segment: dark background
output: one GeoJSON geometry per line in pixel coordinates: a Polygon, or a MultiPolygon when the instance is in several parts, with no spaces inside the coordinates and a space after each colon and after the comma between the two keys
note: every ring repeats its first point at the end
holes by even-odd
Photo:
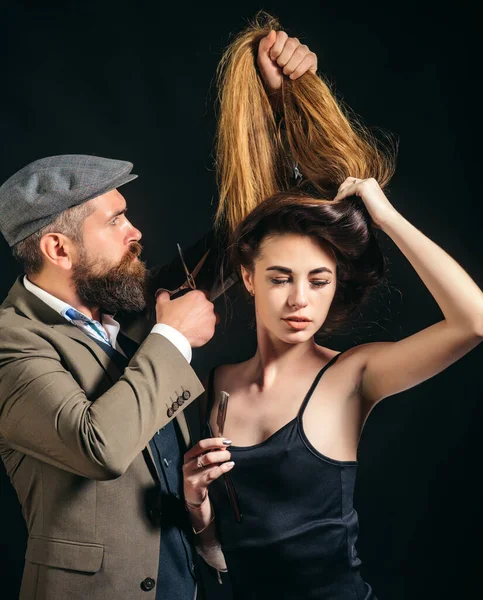
{"type": "MultiPolygon", "coordinates": [[[[398,167],[389,194],[397,209],[459,261],[482,286],[480,213],[481,183],[479,145],[480,86],[479,23],[470,3],[442,4],[415,3],[313,2],[162,3],[158,1],[65,2],[1,2],[0,182],[32,160],[53,154],[82,153],[131,160],[140,178],[123,189],[132,221],[144,232],[145,256],[151,267],[172,259],[176,241],[187,247],[208,232],[217,200],[212,153],[215,122],[213,76],[224,45],[260,7],[279,17],[286,30],[308,44],[319,55],[319,68],[336,86],[336,91],[368,124],[393,132],[399,141],[398,167]]],[[[360,445],[360,468],[355,501],[361,524],[359,552],[365,566],[364,574],[381,600],[465,599],[480,596],[482,496],[480,489],[481,371],[482,351],[479,347],[434,379],[378,405],[367,422],[360,445]]],[[[391,287],[378,295],[350,334],[327,342],[340,350],[363,340],[396,340],[440,319],[439,309],[412,269],[387,238],[380,236],[390,260],[391,287]]],[[[15,495],[2,470],[0,526],[0,598],[15,599],[23,565],[25,529],[15,495]]],[[[220,324],[217,338],[193,358],[202,375],[214,363],[244,359],[253,348],[253,332],[235,307],[233,320],[220,324]]],[[[6,296],[18,269],[3,238],[0,242],[0,297],[6,296]]]]}

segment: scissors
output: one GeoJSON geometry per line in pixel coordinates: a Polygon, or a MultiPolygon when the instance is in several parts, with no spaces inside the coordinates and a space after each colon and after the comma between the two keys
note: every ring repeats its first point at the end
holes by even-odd
{"type": "Polygon", "coordinates": [[[188,269],[186,263],[184,259],[182,250],[178,242],[177,247],[178,251],[181,261],[183,267],[186,275],[186,281],[177,288],[173,290],[169,290],[164,288],[159,288],[155,294],[156,298],[161,292],[167,292],[171,296],[178,293],[189,289],[193,290],[197,289],[195,278],[201,269],[210,251],[209,250],[205,253],[191,273],[188,269]]]}

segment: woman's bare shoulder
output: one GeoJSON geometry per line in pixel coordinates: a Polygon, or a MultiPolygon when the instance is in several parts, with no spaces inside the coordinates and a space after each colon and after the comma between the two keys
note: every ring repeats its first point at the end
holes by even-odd
{"type": "Polygon", "coordinates": [[[337,361],[338,368],[353,370],[359,373],[363,370],[366,363],[368,354],[371,352],[371,348],[378,344],[372,343],[367,343],[354,346],[348,349],[341,351],[319,346],[317,346],[317,351],[323,363],[323,364],[328,363],[337,356],[340,355],[337,361]]]}
{"type": "Polygon", "coordinates": [[[337,350],[336,350],[323,346],[316,344],[315,349],[316,354],[322,363],[328,362],[333,359],[337,355],[341,353],[337,350]]]}

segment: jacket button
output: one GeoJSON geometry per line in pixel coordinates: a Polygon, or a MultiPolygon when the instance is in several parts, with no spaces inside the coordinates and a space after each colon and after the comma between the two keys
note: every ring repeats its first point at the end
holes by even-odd
{"type": "Polygon", "coordinates": [[[174,413],[173,409],[172,408],[168,408],[167,413],[168,418],[170,418],[174,413]]]}
{"type": "Polygon", "coordinates": [[[178,406],[182,406],[183,405],[185,401],[182,396],[179,396],[177,399],[178,406]]]}
{"type": "Polygon", "coordinates": [[[182,395],[184,399],[184,400],[188,400],[189,399],[191,395],[189,391],[188,390],[184,390],[182,395]]]}
{"type": "Polygon", "coordinates": [[[149,577],[147,578],[146,578],[141,582],[140,586],[143,591],[151,591],[155,586],[155,580],[149,577]]]}
{"type": "Polygon", "coordinates": [[[174,401],[172,404],[171,408],[176,411],[179,407],[179,405],[178,401],[174,401]]]}

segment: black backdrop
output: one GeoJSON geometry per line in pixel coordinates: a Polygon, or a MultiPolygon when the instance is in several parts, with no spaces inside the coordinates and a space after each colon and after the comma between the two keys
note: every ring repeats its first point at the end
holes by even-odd
{"type": "MultiPolygon", "coordinates": [[[[319,55],[319,67],[336,86],[336,91],[371,126],[377,125],[396,134],[400,144],[397,173],[391,186],[391,198],[402,213],[456,258],[482,286],[479,207],[481,192],[477,143],[479,58],[476,10],[460,2],[455,5],[416,3],[309,2],[167,3],[143,1],[39,1],[1,2],[0,181],[35,158],[62,153],[86,153],[131,160],[140,178],[124,188],[132,221],[144,232],[145,257],[151,266],[171,259],[176,241],[188,246],[209,230],[217,199],[211,150],[215,122],[213,77],[222,49],[229,39],[261,7],[278,16],[289,33],[303,39],[319,55]]],[[[381,600],[463,599],[479,596],[483,496],[478,485],[482,385],[480,379],[481,349],[475,350],[436,378],[379,404],[367,422],[360,445],[360,468],[355,500],[361,523],[359,551],[365,565],[365,574],[381,600]]],[[[399,339],[440,318],[439,310],[410,267],[388,240],[382,239],[391,262],[391,288],[377,298],[351,335],[329,341],[341,349],[364,339],[399,339]]],[[[23,561],[25,530],[15,496],[2,470],[0,526],[0,598],[16,598],[23,561]]],[[[220,326],[216,339],[193,359],[202,374],[214,363],[245,358],[253,346],[253,333],[235,307],[233,320],[220,326]]],[[[18,270],[3,239],[0,243],[0,296],[4,298],[18,270]]]]}

